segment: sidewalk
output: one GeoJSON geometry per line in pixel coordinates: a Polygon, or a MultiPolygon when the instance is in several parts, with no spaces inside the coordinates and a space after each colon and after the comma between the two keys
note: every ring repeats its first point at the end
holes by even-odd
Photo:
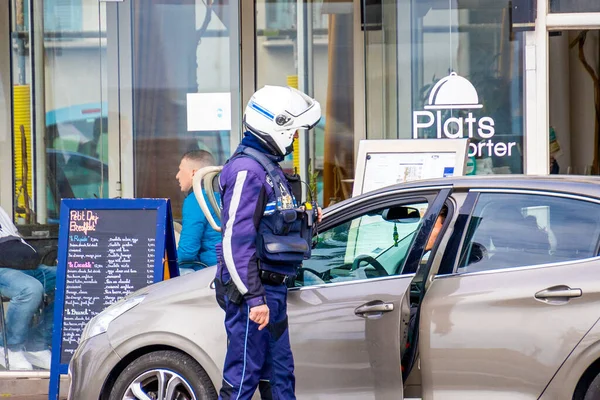
{"type": "MultiPolygon", "coordinates": [[[[15,373],[0,373],[0,399],[15,400],[48,400],[49,377],[25,377],[19,376],[15,373]]],[[[60,393],[60,400],[66,400],[69,382],[67,375],[61,378],[60,393]]]]}

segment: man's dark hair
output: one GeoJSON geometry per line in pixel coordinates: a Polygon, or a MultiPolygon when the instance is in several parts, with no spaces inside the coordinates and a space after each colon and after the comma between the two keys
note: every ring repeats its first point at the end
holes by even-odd
{"type": "Polygon", "coordinates": [[[448,213],[448,206],[444,204],[439,214],[439,216],[440,216],[445,219],[447,217],[448,213]]]}
{"type": "Polygon", "coordinates": [[[215,165],[215,160],[211,153],[207,151],[203,150],[193,150],[187,152],[182,156],[182,160],[185,159],[199,164],[203,167],[215,165]]]}

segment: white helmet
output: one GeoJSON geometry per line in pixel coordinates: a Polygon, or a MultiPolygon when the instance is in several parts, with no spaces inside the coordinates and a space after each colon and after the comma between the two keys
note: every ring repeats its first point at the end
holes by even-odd
{"type": "Polygon", "coordinates": [[[284,156],[292,152],[295,132],[299,129],[311,129],[318,123],[321,117],[321,108],[318,102],[305,94],[291,87],[265,86],[254,93],[245,110],[243,122],[247,129],[260,140],[275,154],[284,156]]]}

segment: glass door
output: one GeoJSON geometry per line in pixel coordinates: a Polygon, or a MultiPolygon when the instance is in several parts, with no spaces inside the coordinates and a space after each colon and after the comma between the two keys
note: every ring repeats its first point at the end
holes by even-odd
{"type": "MultiPolygon", "coordinates": [[[[205,155],[208,163],[222,165],[230,156],[233,143],[238,144],[241,135],[240,98],[239,12],[238,2],[216,2],[193,0],[167,2],[163,0],[126,0],[117,6],[120,24],[127,20],[127,25],[119,26],[119,84],[122,168],[122,195],[140,197],[167,197],[171,199],[174,219],[180,219],[183,200],[188,193],[182,192],[175,178],[182,155],[191,151],[205,155]]],[[[114,87],[109,78],[109,98],[114,87]]]]}
{"type": "Polygon", "coordinates": [[[321,103],[322,118],[312,131],[299,131],[293,152],[282,164],[287,171],[299,173],[321,205],[328,206],[351,196],[354,173],[355,143],[362,128],[355,126],[355,0],[286,1],[266,0],[255,0],[256,89],[268,85],[293,86],[305,92],[321,103]]]}
{"type": "Polygon", "coordinates": [[[109,198],[128,197],[133,197],[132,184],[126,186],[124,176],[132,176],[131,131],[131,56],[130,9],[131,5],[129,0],[99,0],[97,4],[97,21],[101,46],[102,50],[99,55],[100,72],[99,109],[101,116],[99,123],[101,131],[100,135],[103,153],[102,158],[108,177],[103,179],[103,191],[109,198]]]}
{"type": "MultiPolygon", "coordinates": [[[[3,204],[12,204],[12,211],[17,225],[58,223],[60,199],[71,197],[106,197],[106,149],[102,141],[101,85],[102,55],[105,45],[99,25],[99,2],[90,0],[72,1],[48,0],[41,2],[30,0],[9,0],[4,3],[2,27],[6,27],[3,43],[10,43],[10,57],[2,57],[8,64],[8,74],[3,74],[2,84],[4,95],[8,94],[11,114],[7,120],[13,122],[6,132],[12,142],[9,153],[2,153],[2,160],[11,160],[10,177],[2,175],[2,193],[10,193],[10,200],[3,198],[3,204]]],[[[7,65],[3,63],[2,70],[7,70],[7,65]]]]}
{"type": "MultiPolygon", "coordinates": [[[[38,182],[42,179],[46,179],[47,222],[58,223],[60,203],[61,198],[108,198],[109,168],[109,157],[107,119],[106,72],[106,56],[108,45],[106,28],[101,17],[106,11],[107,2],[99,1],[69,1],[47,0],[43,2],[31,1],[34,13],[43,15],[38,24],[34,25],[34,37],[43,39],[43,49],[34,47],[34,58],[33,79],[39,79],[36,88],[42,87],[44,91],[36,91],[34,110],[44,111],[36,116],[36,121],[44,121],[43,127],[36,125],[35,140],[45,142],[45,154],[37,153],[36,160],[38,165],[36,178],[38,182]],[[43,163],[46,167],[44,178],[39,167],[43,163]],[[35,35],[35,29],[43,34],[35,35]]],[[[41,193],[37,193],[39,203],[41,193]]]]}

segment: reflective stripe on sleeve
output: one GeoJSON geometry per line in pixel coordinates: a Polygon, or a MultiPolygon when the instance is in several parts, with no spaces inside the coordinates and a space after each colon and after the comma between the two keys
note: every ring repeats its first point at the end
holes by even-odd
{"type": "Polygon", "coordinates": [[[241,199],[242,191],[247,175],[247,171],[238,171],[229,209],[229,217],[226,226],[223,242],[223,255],[227,269],[234,283],[242,295],[245,295],[248,291],[247,287],[245,286],[240,277],[234,261],[232,249],[232,231],[236,215],[241,199]]]}

